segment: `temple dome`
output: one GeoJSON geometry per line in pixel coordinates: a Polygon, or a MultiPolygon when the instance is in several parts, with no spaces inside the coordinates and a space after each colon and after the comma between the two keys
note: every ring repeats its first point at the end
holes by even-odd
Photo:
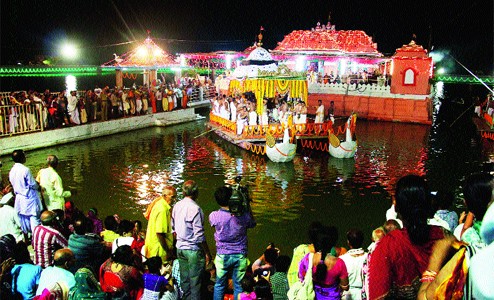
{"type": "Polygon", "coordinates": [[[261,47],[256,47],[249,55],[247,58],[247,60],[256,61],[273,61],[273,58],[271,54],[265,49],[261,47]]]}

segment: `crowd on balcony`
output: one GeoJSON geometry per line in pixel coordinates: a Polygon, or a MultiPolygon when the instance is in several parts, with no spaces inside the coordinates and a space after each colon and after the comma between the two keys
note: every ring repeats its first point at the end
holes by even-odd
{"type": "Polygon", "coordinates": [[[73,126],[94,122],[169,111],[187,107],[187,103],[209,99],[214,88],[207,79],[203,84],[198,78],[181,77],[178,83],[159,83],[151,88],[145,85],[127,88],[111,87],[107,86],[81,91],[69,91],[53,92],[47,89],[43,92],[27,91],[13,92],[0,98],[0,135],[7,135],[73,126]]]}

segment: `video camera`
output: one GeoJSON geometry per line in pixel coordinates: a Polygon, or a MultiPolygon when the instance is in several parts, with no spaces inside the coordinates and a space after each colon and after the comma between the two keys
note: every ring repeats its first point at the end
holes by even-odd
{"type": "Polygon", "coordinates": [[[240,185],[240,181],[242,180],[242,176],[237,176],[234,180],[235,183],[231,185],[232,190],[233,192],[228,203],[230,213],[236,216],[240,216],[249,211],[250,209],[250,202],[252,201],[249,195],[249,191],[247,187],[240,185]]]}

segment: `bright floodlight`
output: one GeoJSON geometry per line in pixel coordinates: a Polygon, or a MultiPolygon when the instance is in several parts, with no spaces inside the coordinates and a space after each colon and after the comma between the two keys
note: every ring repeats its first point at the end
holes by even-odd
{"type": "Polygon", "coordinates": [[[78,52],[78,50],[74,44],[66,43],[62,45],[61,50],[61,54],[64,58],[69,59],[73,59],[77,58],[78,52]]]}
{"type": "Polygon", "coordinates": [[[141,45],[137,48],[137,52],[136,53],[139,58],[143,59],[147,57],[148,53],[147,49],[146,47],[141,45]]]}
{"type": "Polygon", "coordinates": [[[437,72],[439,74],[445,74],[446,72],[445,68],[439,68],[437,72]]]}

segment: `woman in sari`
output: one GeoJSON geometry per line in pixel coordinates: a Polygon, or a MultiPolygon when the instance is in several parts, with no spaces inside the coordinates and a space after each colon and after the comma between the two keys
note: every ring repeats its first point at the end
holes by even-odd
{"type": "Polygon", "coordinates": [[[369,261],[369,299],[393,298],[406,299],[416,299],[420,284],[421,275],[427,268],[432,251],[434,243],[444,237],[444,233],[441,227],[428,225],[427,220],[433,213],[430,192],[424,179],[415,175],[408,175],[400,179],[397,183],[395,192],[396,206],[396,211],[400,215],[404,225],[403,229],[396,229],[389,233],[380,240],[369,261]]]}
{"type": "Polygon", "coordinates": [[[311,271],[313,275],[313,281],[315,294],[317,300],[332,300],[341,299],[341,294],[343,290],[349,290],[349,282],[347,270],[345,264],[341,259],[336,257],[331,254],[331,250],[335,245],[338,238],[338,233],[336,228],[332,226],[321,226],[316,234],[313,245],[315,252],[313,255],[312,265],[309,265],[309,258],[312,253],[308,253],[300,262],[298,278],[303,282],[306,272],[311,271]]]}
{"type": "Polygon", "coordinates": [[[69,295],[69,300],[75,300],[98,299],[109,299],[108,295],[102,291],[99,283],[90,269],[84,267],[79,269],[75,274],[76,285],[70,290],[69,295]]]}
{"type": "Polygon", "coordinates": [[[117,248],[117,249],[108,260],[104,262],[100,268],[100,283],[103,291],[110,294],[111,298],[139,299],[143,291],[142,273],[134,264],[135,261],[133,252],[130,246],[124,245],[117,248]]]}

